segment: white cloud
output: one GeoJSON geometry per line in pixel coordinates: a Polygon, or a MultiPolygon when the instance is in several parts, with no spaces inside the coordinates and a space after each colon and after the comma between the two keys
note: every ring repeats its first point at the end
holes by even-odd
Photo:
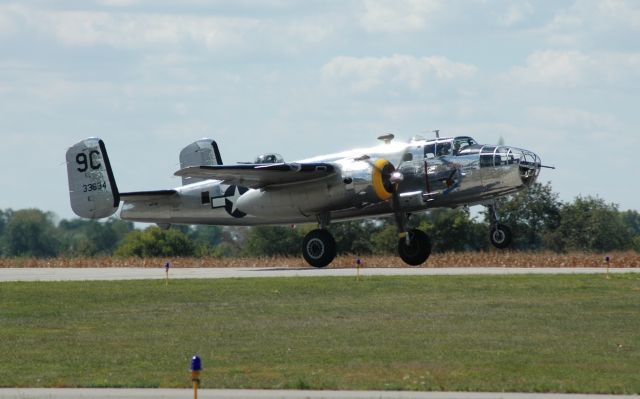
{"type": "Polygon", "coordinates": [[[169,15],[129,14],[98,12],[71,11],[49,12],[36,14],[38,29],[46,33],[50,33],[63,43],[71,45],[107,45],[118,48],[134,48],[152,45],[176,45],[185,42],[194,42],[203,44],[208,48],[237,45],[242,42],[242,31],[256,26],[258,22],[248,19],[243,19],[220,17],[208,17],[169,15]]]}
{"type": "Polygon", "coordinates": [[[579,128],[587,131],[600,130],[615,130],[619,129],[619,124],[615,116],[611,114],[595,113],[581,109],[568,107],[559,107],[533,106],[526,109],[526,115],[539,126],[550,127],[554,129],[563,128],[579,128]]]}
{"type": "Polygon", "coordinates": [[[589,69],[593,69],[592,60],[589,56],[576,51],[537,51],[527,57],[526,66],[514,68],[510,73],[511,79],[516,82],[535,85],[539,84],[547,86],[562,87],[574,87],[583,82],[589,69]]]}
{"type": "MultiPolygon", "coordinates": [[[[175,51],[182,48],[203,47],[210,50],[226,49],[235,53],[248,51],[264,53],[268,51],[279,53],[298,52],[329,39],[339,27],[340,21],[323,15],[300,16],[296,18],[281,18],[276,15],[270,18],[255,18],[246,15],[232,16],[224,14],[196,13],[163,13],[138,11],[130,13],[126,6],[133,4],[128,1],[107,1],[117,8],[106,10],[55,10],[22,5],[0,6],[0,34],[20,30],[24,33],[35,33],[68,46],[107,46],[119,49],[157,49],[175,51]]],[[[280,6],[274,3],[268,7],[280,6]]]]}
{"type": "Polygon", "coordinates": [[[125,7],[134,5],[139,3],[139,1],[137,0],[98,0],[97,3],[98,4],[106,6],[117,7],[125,7]]]}
{"type": "Polygon", "coordinates": [[[504,26],[510,27],[518,24],[525,20],[529,16],[534,13],[533,7],[528,1],[523,3],[514,3],[509,5],[505,13],[499,18],[499,22],[504,26]]]}
{"type": "MultiPolygon", "coordinates": [[[[640,2],[634,0],[630,1],[622,0],[577,0],[569,7],[558,11],[550,23],[541,30],[549,42],[557,45],[572,46],[590,46],[594,40],[611,35],[622,40],[628,39],[628,34],[640,31],[640,2]]],[[[611,40],[602,40],[606,43],[611,40]]]]}
{"type": "Polygon", "coordinates": [[[506,76],[508,82],[523,85],[539,85],[547,87],[564,88],[572,88],[588,86],[619,85],[624,85],[627,80],[640,78],[640,53],[602,53],[588,54],[577,51],[536,51],[527,57],[526,65],[513,68],[506,76]]]}
{"type": "Polygon", "coordinates": [[[416,57],[408,55],[394,55],[389,57],[357,57],[341,56],[334,58],[323,66],[322,72],[325,79],[348,84],[351,89],[356,92],[365,92],[384,85],[408,87],[413,90],[424,89],[431,80],[448,81],[455,79],[466,79],[472,77],[477,71],[476,66],[455,62],[443,56],[421,57],[416,57]]]}
{"type": "Polygon", "coordinates": [[[360,18],[360,22],[363,28],[369,32],[413,32],[425,30],[434,14],[440,7],[440,0],[399,0],[395,1],[379,0],[364,0],[364,11],[360,18]]]}
{"type": "Polygon", "coordinates": [[[0,12],[0,35],[5,35],[10,33],[14,31],[15,30],[15,26],[11,19],[7,16],[0,12]]]}

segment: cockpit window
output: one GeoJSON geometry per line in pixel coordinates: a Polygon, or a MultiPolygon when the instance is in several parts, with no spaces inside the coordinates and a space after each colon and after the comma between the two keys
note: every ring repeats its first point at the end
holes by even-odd
{"type": "Polygon", "coordinates": [[[461,137],[456,137],[453,141],[453,151],[454,155],[458,155],[463,148],[471,146],[476,145],[477,145],[477,143],[473,138],[465,136],[459,136],[461,137]]]}
{"type": "Polygon", "coordinates": [[[435,155],[435,144],[426,144],[424,147],[424,158],[434,157],[435,155]]]}
{"type": "Polygon", "coordinates": [[[451,151],[451,145],[452,145],[451,141],[446,141],[448,142],[437,142],[436,147],[436,157],[444,156],[446,155],[450,155],[451,151]]]}

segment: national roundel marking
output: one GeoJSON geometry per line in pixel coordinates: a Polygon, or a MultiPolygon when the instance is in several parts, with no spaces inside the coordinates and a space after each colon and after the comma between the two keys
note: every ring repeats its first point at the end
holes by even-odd
{"type": "Polygon", "coordinates": [[[235,203],[239,197],[243,194],[248,191],[248,188],[231,185],[226,189],[224,194],[225,198],[225,209],[230,216],[237,218],[241,218],[247,215],[243,212],[242,212],[236,208],[235,203]]]}

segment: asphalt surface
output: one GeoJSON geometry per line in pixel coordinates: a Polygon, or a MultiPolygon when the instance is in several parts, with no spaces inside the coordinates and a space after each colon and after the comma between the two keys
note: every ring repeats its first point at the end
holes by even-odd
{"type": "MultiPolygon", "coordinates": [[[[606,268],[518,268],[496,267],[434,268],[363,268],[358,271],[354,268],[346,269],[288,268],[266,267],[264,268],[173,268],[169,270],[169,279],[231,278],[280,277],[354,276],[358,273],[362,276],[414,276],[455,275],[505,275],[528,274],[606,274],[606,268]]],[[[17,281],[67,281],[112,280],[165,279],[166,275],[164,267],[156,268],[0,268],[0,282],[17,281]]],[[[608,273],[640,273],[640,268],[611,268],[608,273]]]]}
{"type": "MultiPolygon", "coordinates": [[[[198,398],[203,399],[327,399],[442,399],[492,399],[496,398],[509,399],[615,399],[640,398],[640,396],[568,394],[511,393],[438,392],[376,391],[304,391],[282,390],[211,390],[206,389],[198,391],[198,398]]],[[[193,398],[193,390],[188,389],[28,389],[0,389],[0,399],[18,398],[25,399],[83,399],[87,398],[104,399],[148,399],[193,398]]]]}

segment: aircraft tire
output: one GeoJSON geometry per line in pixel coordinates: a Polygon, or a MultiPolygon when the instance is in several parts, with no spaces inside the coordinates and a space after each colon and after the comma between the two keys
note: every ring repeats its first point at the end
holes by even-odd
{"type": "Polygon", "coordinates": [[[315,229],[308,233],[303,240],[302,251],[304,259],[312,266],[319,268],[325,267],[332,262],[336,255],[336,244],[334,239],[330,232],[324,229],[315,229]]]}
{"type": "Polygon", "coordinates": [[[398,251],[399,255],[404,262],[412,266],[419,266],[427,260],[431,252],[431,242],[428,235],[423,231],[416,229],[411,229],[408,233],[410,236],[410,244],[407,246],[405,238],[400,238],[398,242],[398,251]]]}
{"type": "Polygon", "coordinates": [[[499,249],[505,249],[511,244],[512,240],[512,234],[511,229],[507,226],[502,224],[498,224],[491,228],[490,235],[490,240],[493,246],[499,249]]]}

